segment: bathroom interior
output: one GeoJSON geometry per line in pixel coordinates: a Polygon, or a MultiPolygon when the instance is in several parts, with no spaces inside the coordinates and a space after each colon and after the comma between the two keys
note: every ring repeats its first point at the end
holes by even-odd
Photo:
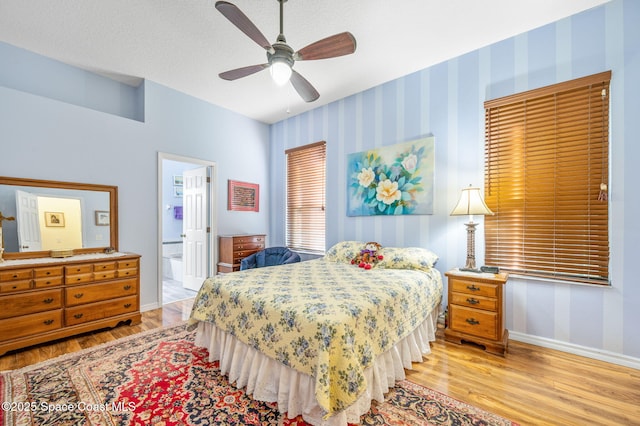
{"type": "Polygon", "coordinates": [[[184,171],[199,167],[200,165],[164,159],[162,165],[162,254],[163,305],[164,304],[195,297],[195,291],[183,287],[183,265],[182,260],[183,252],[182,229],[183,221],[182,210],[183,202],[182,195],[183,191],[182,178],[184,171]]]}

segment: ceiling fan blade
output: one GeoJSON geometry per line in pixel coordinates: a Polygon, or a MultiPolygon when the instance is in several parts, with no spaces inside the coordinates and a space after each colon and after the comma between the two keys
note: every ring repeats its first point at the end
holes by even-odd
{"type": "Polygon", "coordinates": [[[219,74],[220,78],[231,81],[253,74],[262,70],[269,67],[269,64],[261,64],[259,65],[253,65],[236,69],[230,70],[219,74]]]}
{"type": "Polygon", "coordinates": [[[343,32],[318,41],[307,46],[299,50],[294,56],[294,60],[314,60],[331,58],[351,54],[355,52],[356,48],[356,41],[354,36],[348,32],[343,32]]]}
{"type": "Polygon", "coordinates": [[[237,7],[235,5],[225,1],[217,1],[215,4],[216,9],[220,12],[233,24],[255,42],[266,50],[271,51],[272,47],[268,40],[243,12],[237,7]]]}
{"type": "Polygon", "coordinates": [[[292,74],[290,80],[293,86],[300,96],[307,102],[312,102],[318,99],[320,95],[314,87],[301,75],[294,70],[292,70],[292,74]]]}

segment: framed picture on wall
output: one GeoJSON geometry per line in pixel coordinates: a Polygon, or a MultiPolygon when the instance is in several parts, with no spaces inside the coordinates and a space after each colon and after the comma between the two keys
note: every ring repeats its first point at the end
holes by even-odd
{"type": "Polygon", "coordinates": [[[372,149],[348,155],[347,174],[347,216],[398,215],[433,215],[435,155],[435,138],[430,136],[420,139],[372,149]]]}
{"type": "Polygon", "coordinates": [[[237,211],[250,211],[259,212],[259,185],[245,182],[229,180],[228,183],[228,210],[237,211]]]}
{"type": "Polygon", "coordinates": [[[110,223],[110,215],[108,211],[95,211],[95,224],[98,226],[108,226],[110,223]]]}
{"type": "Polygon", "coordinates": [[[173,185],[176,186],[182,186],[183,184],[183,176],[181,175],[174,175],[173,178],[173,185]]]}
{"type": "Polygon", "coordinates": [[[63,212],[45,212],[45,227],[65,227],[65,218],[63,212]]]}

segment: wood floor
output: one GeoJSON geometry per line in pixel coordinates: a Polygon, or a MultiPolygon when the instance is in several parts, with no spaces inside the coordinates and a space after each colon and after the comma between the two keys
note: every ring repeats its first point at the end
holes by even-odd
{"type": "MultiPolygon", "coordinates": [[[[440,336],[432,346],[432,354],[406,374],[408,379],[470,404],[498,414],[522,425],[640,425],[640,371],[510,340],[509,352],[505,358],[488,354],[472,345],[458,345],[447,342],[440,336]]],[[[166,305],[162,308],[143,313],[142,324],[135,326],[121,326],[111,329],[8,353],[0,358],[0,371],[18,368],[143,331],[179,323],[187,318],[193,301],[187,300],[166,305]]]]}

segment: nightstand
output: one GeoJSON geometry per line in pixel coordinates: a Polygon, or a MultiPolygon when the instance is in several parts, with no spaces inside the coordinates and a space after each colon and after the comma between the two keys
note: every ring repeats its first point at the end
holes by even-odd
{"type": "Polygon", "coordinates": [[[505,327],[505,307],[504,288],[508,279],[508,274],[504,273],[497,274],[466,272],[455,269],[445,273],[448,279],[448,325],[445,331],[445,340],[460,344],[464,341],[472,342],[484,346],[486,351],[499,355],[504,356],[508,345],[508,331],[505,327]]]}

